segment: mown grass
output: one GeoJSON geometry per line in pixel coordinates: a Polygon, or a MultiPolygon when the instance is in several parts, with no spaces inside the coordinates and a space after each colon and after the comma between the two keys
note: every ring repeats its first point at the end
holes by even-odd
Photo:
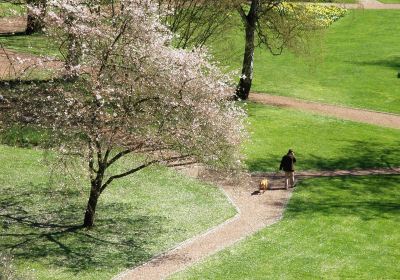
{"type": "Polygon", "coordinates": [[[21,16],[25,15],[27,11],[26,6],[22,4],[21,5],[17,4],[8,3],[4,2],[0,2],[0,18],[2,17],[6,17],[21,16]]]}
{"type": "Polygon", "coordinates": [[[400,260],[400,232],[398,228],[400,221],[400,176],[367,176],[365,177],[341,177],[302,181],[296,189],[280,222],[263,230],[238,244],[169,279],[283,279],[399,279],[400,271],[398,264],[400,260]]]}
{"type": "Polygon", "coordinates": [[[0,43],[4,48],[23,53],[46,56],[50,56],[60,58],[62,57],[56,43],[55,45],[49,38],[42,34],[34,34],[32,35],[12,35],[8,36],[0,37],[0,43]]]}
{"type": "MultiPolygon", "coordinates": [[[[14,265],[19,273],[30,275],[39,279],[109,279],[120,271],[145,261],[162,251],[233,216],[236,212],[220,191],[215,187],[190,179],[171,170],[157,166],[140,172],[132,176],[115,182],[100,197],[96,220],[96,227],[91,230],[80,229],[88,197],[89,186],[80,166],[68,165],[73,172],[64,173],[57,169],[51,173],[55,163],[53,154],[49,153],[50,165],[41,163],[42,151],[38,150],[0,146],[0,220],[1,224],[0,237],[0,251],[14,257],[14,265]]],[[[133,163],[126,160],[117,168],[122,170],[133,163]]]]}
{"type": "MultiPolygon", "coordinates": [[[[324,34],[315,37],[308,50],[309,54],[297,56],[285,50],[281,56],[272,56],[267,50],[259,49],[255,53],[254,76],[254,91],[265,92],[277,95],[287,96],[322,102],[396,113],[400,114],[400,79],[396,77],[400,69],[400,54],[397,47],[400,43],[400,10],[349,10],[348,15],[333,24],[324,34]]],[[[243,57],[244,43],[244,32],[240,28],[228,31],[218,40],[214,41],[211,46],[216,58],[231,70],[240,70],[243,57]]],[[[239,27],[241,23],[239,18],[234,18],[239,27]]]]}
{"type": "Polygon", "coordinates": [[[298,161],[297,170],[307,170],[312,169],[321,170],[365,168],[399,166],[400,150],[400,131],[371,125],[336,119],[330,117],[318,116],[311,113],[250,103],[246,106],[249,116],[251,140],[245,147],[248,168],[252,171],[273,171],[278,168],[281,158],[290,147],[295,150],[298,161]]]}

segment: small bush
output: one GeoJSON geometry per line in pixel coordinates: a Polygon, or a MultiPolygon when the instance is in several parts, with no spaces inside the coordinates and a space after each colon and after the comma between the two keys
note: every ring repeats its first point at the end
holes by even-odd
{"type": "Polygon", "coordinates": [[[327,27],[342,17],[346,15],[347,10],[336,6],[324,6],[317,4],[307,4],[305,5],[296,3],[284,2],[275,8],[282,14],[293,17],[300,21],[305,20],[309,21],[312,20],[312,24],[314,27],[318,27],[322,28],[327,27]]]}

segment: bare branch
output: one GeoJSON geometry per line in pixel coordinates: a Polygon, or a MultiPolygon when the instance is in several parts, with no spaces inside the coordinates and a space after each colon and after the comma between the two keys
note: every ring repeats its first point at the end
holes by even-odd
{"type": "Polygon", "coordinates": [[[120,152],[114,156],[111,160],[107,162],[107,167],[110,166],[114,163],[119,159],[128,154],[134,151],[133,149],[129,149],[125,150],[121,152],[120,152]]]}
{"type": "Polygon", "coordinates": [[[149,166],[158,162],[159,162],[158,160],[154,160],[143,164],[126,172],[116,175],[111,176],[101,187],[100,189],[100,193],[102,193],[107,186],[114,180],[120,178],[125,177],[141,170],[149,166]]]}
{"type": "Polygon", "coordinates": [[[242,20],[245,25],[249,24],[248,23],[247,15],[246,14],[241,5],[238,5],[237,8],[237,10],[239,14],[240,15],[242,20]]]}

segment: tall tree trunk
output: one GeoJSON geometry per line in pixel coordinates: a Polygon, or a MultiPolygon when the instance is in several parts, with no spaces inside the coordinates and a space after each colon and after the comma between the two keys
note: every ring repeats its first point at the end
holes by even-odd
{"type": "Polygon", "coordinates": [[[84,219],[84,224],[82,225],[86,228],[89,228],[93,227],[95,218],[96,207],[97,205],[98,199],[100,195],[100,188],[97,184],[96,182],[92,182],[92,184],[89,199],[88,201],[84,219]]]}
{"type": "Polygon", "coordinates": [[[245,26],[245,49],[243,61],[242,72],[241,78],[237,87],[236,92],[236,96],[241,99],[245,100],[248,98],[252,83],[253,75],[254,56],[255,44],[255,37],[257,17],[258,16],[259,0],[253,0],[249,11],[247,15],[242,15],[245,26]]]}
{"type": "Polygon", "coordinates": [[[236,90],[236,94],[238,98],[245,100],[248,98],[252,83],[253,76],[254,54],[254,50],[255,48],[254,43],[255,29],[253,26],[247,25],[246,30],[246,36],[245,51],[243,61],[242,74],[238,85],[236,90]]]}
{"type": "Polygon", "coordinates": [[[42,31],[44,27],[43,17],[45,16],[46,11],[46,7],[47,1],[45,0],[27,0],[27,4],[36,8],[38,8],[42,11],[40,15],[37,15],[29,11],[27,17],[27,24],[25,32],[28,35],[42,31]]]}

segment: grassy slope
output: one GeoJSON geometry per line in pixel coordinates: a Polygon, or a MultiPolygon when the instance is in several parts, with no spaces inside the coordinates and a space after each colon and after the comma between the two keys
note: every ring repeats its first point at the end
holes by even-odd
{"type": "Polygon", "coordinates": [[[109,279],[118,272],[148,259],[152,256],[234,215],[235,211],[220,191],[214,187],[187,178],[164,168],[155,167],[114,183],[101,197],[98,205],[96,227],[89,231],[72,227],[81,224],[88,194],[87,182],[79,176],[66,177],[58,174],[50,181],[48,176],[49,168],[39,162],[42,152],[30,149],[23,149],[0,146],[0,212],[1,216],[0,251],[11,253],[15,258],[15,263],[20,271],[28,271],[39,279],[109,279]]]}
{"type": "MultiPolygon", "coordinates": [[[[313,44],[310,56],[299,57],[287,52],[280,56],[273,57],[266,50],[257,50],[255,58],[255,69],[253,90],[317,101],[339,104],[355,107],[360,107],[389,112],[400,113],[400,81],[397,77],[397,73],[400,69],[400,53],[397,47],[400,43],[400,10],[363,10],[359,11],[350,11],[348,15],[331,26],[321,40],[313,44]]],[[[243,31],[237,30],[223,35],[223,40],[219,40],[213,43],[213,47],[216,58],[220,60],[231,69],[239,70],[242,61],[243,39],[243,31]]]]}
{"type": "Polygon", "coordinates": [[[17,5],[9,3],[1,3],[0,1],[0,18],[3,17],[22,16],[25,14],[26,14],[26,9],[25,5],[17,5]]]}
{"type": "Polygon", "coordinates": [[[331,179],[314,179],[301,182],[295,192],[281,222],[265,229],[248,239],[230,248],[181,274],[176,275],[173,279],[328,279],[399,279],[400,271],[398,264],[400,260],[400,232],[398,228],[400,221],[400,199],[400,176],[376,176],[352,178],[346,177],[331,179]]]}
{"type": "Polygon", "coordinates": [[[61,58],[61,56],[56,44],[52,43],[50,39],[44,35],[38,34],[32,35],[17,35],[4,37],[0,37],[0,43],[5,48],[19,52],[37,55],[51,56],[61,58]]]}
{"type": "Polygon", "coordinates": [[[294,148],[298,159],[297,170],[318,169],[344,169],[378,167],[398,166],[400,155],[400,130],[382,128],[375,126],[336,119],[328,117],[316,116],[310,113],[255,104],[250,103],[247,107],[251,124],[250,129],[252,133],[252,141],[248,143],[245,150],[248,157],[247,163],[251,171],[273,171],[278,167],[281,156],[286,153],[288,148],[294,148]]]}

